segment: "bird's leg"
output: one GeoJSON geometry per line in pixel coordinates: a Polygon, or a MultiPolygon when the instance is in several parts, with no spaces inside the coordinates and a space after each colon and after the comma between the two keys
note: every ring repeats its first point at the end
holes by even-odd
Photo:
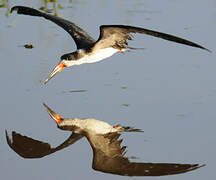
{"type": "Polygon", "coordinates": [[[120,54],[121,53],[124,53],[125,50],[121,49],[119,49],[120,54]]]}
{"type": "Polygon", "coordinates": [[[118,125],[113,126],[113,128],[118,129],[122,127],[118,124],[118,125]]]}

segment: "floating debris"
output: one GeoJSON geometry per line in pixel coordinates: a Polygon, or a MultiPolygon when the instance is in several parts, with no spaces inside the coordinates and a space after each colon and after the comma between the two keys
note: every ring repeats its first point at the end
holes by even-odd
{"type": "Polygon", "coordinates": [[[120,88],[124,89],[128,89],[128,87],[127,86],[123,86],[120,88]]]}
{"type": "Polygon", "coordinates": [[[5,15],[8,17],[10,15],[10,11],[9,4],[8,0],[0,0],[0,8],[6,8],[7,9],[5,15]]]}
{"type": "Polygon", "coordinates": [[[27,44],[23,45],[18,45],[18,47],[25,47],[27,49],[33,49],[35,47],[31,44],[27,44]]]}
{"type": "Polygon", "coordinates": [[[31,49],[35,47],[31,44],[25,44],[24,47],[28,49],[31,49]]]}
{"type": "Polygon", "coordinates": [[[122,104],[123,106],[128,107],[131,105],[129,104],[122,104]]]}
{"type": "Polygon", "coordinates": [[[58,9],[64,9],[64,7],[60,4],[58,4],[57,8],[58,6],[58,9]]]}
{"type": "Polygon", "coordinates": [[[45,3],[49,3],[56,2],[56,0],[45,0],[45,3]]]}
{"type": "Polygon", "coordinates": [[[39,10],[46,11],[48,9],[44,6],[41,6],[39,9],[39,10]]]}
{"type": "Polygon", "coordinates": [[[8,16],[10,15],[10,10],[7,10],[5,15],[8,16]]]}
{"type": "Polygon", "coordinates": [[[55,11],[54,14],[55,16],[59,16],[57,11],[55,11]]]}
{"type": "Polygon", "coordinates": [[[53,9],[49,9],[45,6],[43,6],[38,9],[47,13],[52,13],[53,11],[53,9]]]}
{"type": "Polygon", "coordinates": [[[0,3],[0,8],[6,8],[7,7],[5,3],[1,4],[0,3]]]}

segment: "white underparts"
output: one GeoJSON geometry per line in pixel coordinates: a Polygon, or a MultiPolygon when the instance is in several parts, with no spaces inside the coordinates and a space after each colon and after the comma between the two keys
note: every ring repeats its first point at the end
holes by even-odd
{"type": "Polygon", "coordinates": [[[77,129],[76,133],[85,132],[91,132],[97,134],[104,134],[112,132],[117,132],[118,130],[114,128],[110,125],[107,123],[103,121],[98,120],[89,118],[85,119],[81,119],[75,118],[73,119],[63,119],[65,120],[58,124],[62,126],[76,126],[77,128],[77,129]]]}
{"type": "MultiPolygon", "coordinates": [[[[119,52],[119,50],[114,48],[105,48],[107,49],[102,49],[98,50],[93,53],[88,54],[78,60],[72,61],[67,62],[67,64],[68,66],[79,65],[86,63],[94,63],[102,60],[109,57],[118,52],[119,52]]],[[[81,51],[83,50],[79,50],[77,51],[81,51]]],[[[125,51],[124,48],[123,51],[125,51]]]]}

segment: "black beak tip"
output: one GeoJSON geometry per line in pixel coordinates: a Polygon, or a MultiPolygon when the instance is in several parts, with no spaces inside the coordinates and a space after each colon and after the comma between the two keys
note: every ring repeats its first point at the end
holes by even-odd
{"type": "Polygon", "coordinates": [[[46,85],[51,78],[48,77],[48,78],[44,80],[44,85],[46,85]]]}
{"type": "Polygon", "coordinates": [[[48,110],[51,109],[44,103],[43,102],[43,106],[48,110]]]}

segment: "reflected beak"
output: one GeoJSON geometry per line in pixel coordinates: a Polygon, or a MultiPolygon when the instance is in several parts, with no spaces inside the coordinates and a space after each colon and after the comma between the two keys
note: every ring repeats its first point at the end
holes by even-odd
{"type": "Polygon", "coordinates": [[[59,72],[60,72],[65,68],[65,64],[64,64],[60,62],[49,75],[48,78],[44,81],[44,85],[45,84],[53,77],[59,72]]]}
{"type": "Polygon", "coordinates": [[[62,122],[63,120],[63,118],[58,114],[51,109],[44,103],[43,104],[47,111],[50,116],[57,124],[62,122]]]}

